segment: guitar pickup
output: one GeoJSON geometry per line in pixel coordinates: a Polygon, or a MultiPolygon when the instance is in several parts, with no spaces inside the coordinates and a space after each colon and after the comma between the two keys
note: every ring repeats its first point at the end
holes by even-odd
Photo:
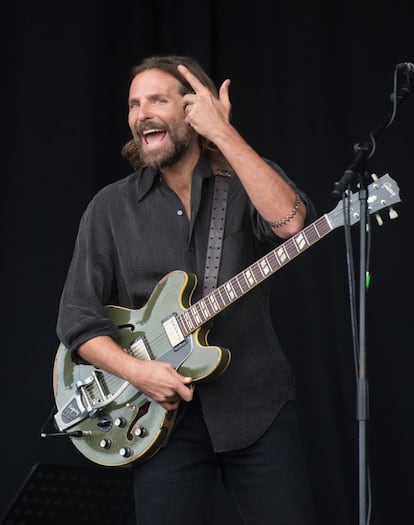
{"type": "Polygon", "coordinates": [[[166,334],[172,347],[176,347],[182,343],[185,339],[185,338],[180,328],[175,314],[172,314],[171,316],[165,319],[162,323],[166,334]]]}
{"type": "Polygon", "coordinates": [[[134,340],[131,344],[129,348],[133,356],[139,359],[144,360],[149,360],[154,359],[149,349],[147,342],[142,335],[134,340]]]}

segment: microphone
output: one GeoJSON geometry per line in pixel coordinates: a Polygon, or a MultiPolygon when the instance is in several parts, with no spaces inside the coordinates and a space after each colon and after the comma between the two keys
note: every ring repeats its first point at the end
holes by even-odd
{"type": "Polygon", "coordinates": [[[396,69],[399,70],[403,71],[407,73],[414,74],[414,63],[404,62],[403,63],[397,64],[396,69]]]}
{"type": "Polygon", "coordinates": [[[353,181],[358,173],[363,169],[366,162],[372,155],[376,148],[375,141],[378,135],[393,122],[396,112],[397,105],[403,101],[412,91],[414,84],[414,64],[409,62],[403,62],[396,65],[394,73],[394,77],[396,77],[396,73],[401,72],[405,75],[405,82],[396,93],[397,84],[395,80],[395,92],[389,95],[394,104],[394,108],[387,122],[380,125],[377,129],[370,132],[370,140],[362,144],[355,144],[354,149],[356,155],[352,163],[345,171],[341,179],[336,183],[331,195],[338,199],[353,181]]]}
{"type": "Polygon", "coordinates": [[[412,92],[414,85],[414,64],[409,62],[398,63],[395,69],[395,74],[401,73],[403,75],[404,79],[398,93],[394,93],[391,95],[391,99],[394,103],[396,99],[400,103],[412,92]]]}
{"type": "Polygon", "coordinates": [[[414,63],[404,62],[403,63],[397,64],[396,69],[397,74],[399,72],[405,76],[405,80],[406,86],[402,86],[409,91],[412,86],[413,86],[414,82],[414,63]]]}

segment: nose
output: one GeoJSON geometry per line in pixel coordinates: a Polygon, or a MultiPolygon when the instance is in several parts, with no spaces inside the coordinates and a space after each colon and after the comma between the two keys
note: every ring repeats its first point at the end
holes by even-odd
{"type": "Polygon", "coordinates": [[[153,113],[151,109],[151,105],[148,103],[142,103],[139,108],[138,113],[138,120],[143,121],[147,120],[153,116],[153,113]]]}

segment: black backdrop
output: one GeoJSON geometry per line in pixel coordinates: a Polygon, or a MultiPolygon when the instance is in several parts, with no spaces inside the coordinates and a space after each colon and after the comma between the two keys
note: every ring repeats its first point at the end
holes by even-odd
{"type": "MultiPolygon", "coordinates": [[[[120,155],[120,147],[128,139],[126,93],[129,68],[148,54],[168,51],[192,55],[200,61],[218,84],[230,76],[234,124],[260,153],[279,162],[294,180],[311,195],[321,215],[337,204],[330,192],[354,156],[353,143],[364,141],[389,113],[395,65],[414,61],[414,41],[409,2],[317,1],[299,2],[258,0],[250,3],[206,0],[47,3],[16,1],[1,4],[1,188],[2,235],[1,280],[3,309],[0,382],[1,394],[1,511],[8,505],[33,463],[82,464],[87,463],[65,439],[40,439],[39,432],[53,405],[51,372],[58,342],[55,333],[57,307],[81,212],[98,188],[129,173],[129,166],[120,155]]],[[[341,227],[272,277],[274,322],[297,376],[300,419],[313,483],[320,524],[356,524],[358,520],[358,427],[356,417],[355,378],[344,233],[341,227]]],[[[414,523],[410,491],[413,487],[413,367],[411,301],[412,264],[409,203],[412,175],[414,97],[401,104],[393,124],[380,138],[368,168],[379,175],[389,172],[400,186],[402,203],[396,207],[400,217],[392,222],[384,212],[384,226],[373,225],[370,258],[372,284],[367,296],[366,341],[370,407],[367,442],[372,498],[372,524],[414,523]]],[[[229,522],[225,492],[221,488],[214,523],[229,522]]],[[[353,226],[354,257],[358,274],[358,226],[353,226]]]]}

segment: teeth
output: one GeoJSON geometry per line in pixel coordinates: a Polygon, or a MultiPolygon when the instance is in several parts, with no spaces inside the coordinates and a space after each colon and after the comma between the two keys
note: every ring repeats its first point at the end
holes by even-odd
{"type": "Polygon", "coordinates": [[[152,130],[147,130],[143,132],[144,137],[145,136],[152,133],[161,132],[164,130],[160,129],[150,129],[152,130]]]}

